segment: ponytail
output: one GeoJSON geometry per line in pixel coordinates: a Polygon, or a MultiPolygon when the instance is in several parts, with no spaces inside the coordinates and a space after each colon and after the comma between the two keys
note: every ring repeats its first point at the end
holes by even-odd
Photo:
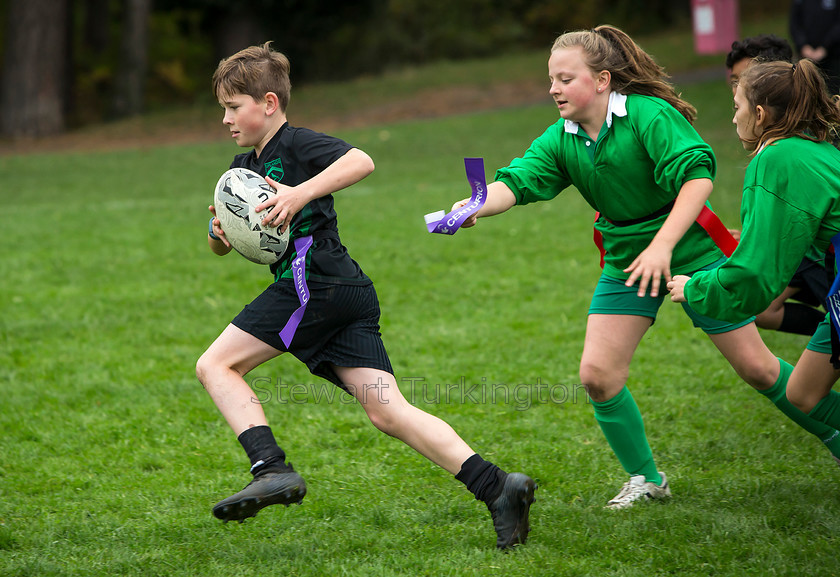
{"type": "Polygon", "coordinates": [[[696,116],[696,109],[677,94],[672,84],[668,82],[664,69],[660,66],[625,33],[619,29],[608,25],[602,25],[593,29],[565,33],[556,39],[552,47],[552,51],[563,48],[578,47],[582,48],[587,66],[594,71],[606,70],[611,73],[611,89],[624,94],[640,94],[659,98],[669,103],[692,124],[696,116]]]}
{"type": "Polygon", "coordinates": [[[787,62],[754,62],[740,78],[739,83],[751,108],[761,106],[768,112],[768,119],[763,132],[756,143],[756,151],[772,140],[796,136],[817,142],[836,140],[840,129],[840,108],[837,96],[828,95],[824,75],[811,59],[803,59],[793,65],[787,62]]]}

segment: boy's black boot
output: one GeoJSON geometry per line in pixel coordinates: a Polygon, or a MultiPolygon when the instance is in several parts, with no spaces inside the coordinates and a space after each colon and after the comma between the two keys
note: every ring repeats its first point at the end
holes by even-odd
{"type": "Polygon", "coordinates": [[[226,522],[233,520],[241,522],[246,518],[253,517],[262,509],[268,506],[278,504],[288,505],[301,502],[306,493],[306,486],[304,480],[293,468],[291,464],[282,463],[278,466],[267,467],[256,473],[254,478],[247,486],[237,493],[217,503],[213,508],[213,514],[218,518],[226,522]]]}
{"type": "Polygon", "coordinates": [[[491,514],[495,530],[497,534],[497,548],[503,550],[525,543],[530,530],[529,521],[529,512],[531,504],[535,501],[534,493],[537,487],[533,479],[522,473],[506,474],[502,490],[494,500],[486,503],[491,514]]]}

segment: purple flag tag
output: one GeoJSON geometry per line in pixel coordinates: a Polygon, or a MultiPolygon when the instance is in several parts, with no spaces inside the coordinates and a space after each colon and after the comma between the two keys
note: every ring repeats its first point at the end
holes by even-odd
{"type": "Polygon", "coordinates": [[[466,205],[447,214],[442,211],[425,215],[427,230],[431,233],[452,235],[458,230],[465,220],[478,211],[484,205],[487,195],[487,186],[485,176],[483,158],[464,158],[467,177],[472,191],[470,200],[466,205]]]}
{"type": "Polygon", "coordinates": [[[310,295],[306,281],[305,268],[305,263],[306,255],[313,242],[312,235],[295,239],[296,258],[292,262],[293,281],[299,298],[300,307],[294,311],[284,327],[279,334],[284,344],[288,350],[298,326],[304,314],[310,295]]]}

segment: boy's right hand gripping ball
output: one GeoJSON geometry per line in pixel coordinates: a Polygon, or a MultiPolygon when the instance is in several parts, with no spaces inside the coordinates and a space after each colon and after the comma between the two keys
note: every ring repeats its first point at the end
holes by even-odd
{"type": "Polygon", "coordinates": [[[261,224],[261,220],[267,212],[255,213],[255,207],[277,193],[257,172],[242,168],[233,168],[223,174],[216,185],[214,199],[216,214],[226,237],[234,249],[247,259],[258,264],[271,264],[277,261],[286,250],[289,240],[289,226],[282,235],[276,227],[266,227],[261,224]]]}

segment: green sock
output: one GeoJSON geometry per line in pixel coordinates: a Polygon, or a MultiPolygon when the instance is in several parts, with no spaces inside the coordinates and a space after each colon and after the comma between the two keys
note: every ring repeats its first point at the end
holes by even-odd
{"type": "Polygon", "coordinates": [[[779,358],[780,368],[780,374],[775,384],[769,389],[758,392],[765,396],[783,413],[802,428],[820,439],[835,456],[840,456],[840,435],[836,429],[823,422],[804,413],[795,407],[786,397],[786,386],[793,369],[792,365],[779,358]]]}
{"type": "Polygon", "coordinates": [[[809,412],[809,416],[830,426],[835,427],[840,427],[840,393],[833,390],[824,398],[809,412]]]}
{"type": "Polygon", "coordinates": [[[654,461],[650,447],[647,440],[641,414],[629,390],[625,386],[616,396],[603,403],[592,402],[596,418],[607,440],[623,467],[631,476],[644,475],[646,481],[661,484],[662,480],[654,461]]]}

